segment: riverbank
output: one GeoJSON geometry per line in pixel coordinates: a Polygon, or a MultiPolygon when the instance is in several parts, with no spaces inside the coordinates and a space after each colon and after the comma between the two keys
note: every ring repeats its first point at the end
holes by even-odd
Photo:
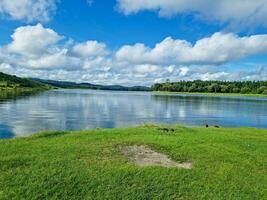
{"type": "Polygon", "coordinates": [[[16,88],[1,88],[0,86],[0,92],[7,92],[11,93],[14,92],[12,93],[21,92],[32,92],[41,91],[45,91],[53,89],[57,89],[52,87],[46,86],[48,87],[36,88],[26,88],[28,87],[22,88],[24,87],[16,88]]]}
{"type": "Polygon", "coordinates": [[[266,97],[267,99],[267,95],[263,94],[249,94],[233,93],[207,93],[191,92],[177,92],[161,91],[153,91],[154,94],[170,94],[187,95],[199,95],[208,96],[221,97],[225,97],[223,96],[228,97],[266,97]]]}
{"type": "Polygon", "coordinates": [[[267,135],[267,129],[243,128],[198,128],[174,126],[156,126],[152,125],[134,128],[114,129],[101,129],[89,131],[63,132],[47,132],[30,137],[7,140],[0,140],[0,199],[266,199],[266,169],[267,161],[266,157],[267,135]],[[121,152],[121,147],[134,147],[148,147],[156,152],[164,154],[174,161],[181,163],[192,163],[192,169],[172,168],[155,166],[145,167],[136,166],[131,158],[121,152]]]}
{"type": "Polygon", "coordinates": [[[25,88],[7,89],[1,89],[0,87],[0,102],[12,99],[18,99],[26,96],[30,96],[38,94],[42,92],[49,91],[47,90],[51,90],[54,88],[49,88],[49,87],[47,88],[25,88]]]}

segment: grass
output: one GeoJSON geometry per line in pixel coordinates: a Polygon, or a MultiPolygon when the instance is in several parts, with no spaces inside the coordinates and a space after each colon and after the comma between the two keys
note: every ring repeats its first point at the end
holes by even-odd
{"type": "Polygon", "coordinates": [[[208,93],[192,92],[176,92],[160,91],[153,91],[153,93],[158,94],[179,94],[184,95],[182,94],[197,95],[211,96],[218,97],[222,96],[230,97],[267,97],[267,94],[253,94],[249,93],[251,94],[234,93],[208,93]]]}
{"type": "Polygon", "coordinates": [[[11,90],[1,90],[0,88],[0,102],[2,101],[6,101],[6,100],[22,98],[22,97],[34,95],[41,93],[39,92],[44,92],[44,90],[33,89],[25,88],[26,89],[19,88],[21,89],[11,90]]]}
{"type": "Polygon", "coordinates": [[[117,129],[101,129],[89,131],[65,132],[49,132],[38,134],[28,138],[24,138],[0,141],[0,199],[117,199],[241,199],[267,199],[266,185],[267,181],[267,129],[241,128],[237,129],[223,128],[198,128],[175,126],[163,126],[149,125],[144,127],[117,129]],[[157,167],[136,167],[115,148],[119,145],[133,145],[131,144],[146,145],[160,152],[167,154],[171,158],[178,161],[188,160],[193,162],[195,166],[191,170],[157,167]],[[173,128],[174,132],[167,132],[168,128],[173,128]]]}
{"type": "Polygon", "coordinates": [[[50,90],[55,89],[57,89],[49,86],[45,87],[41,87],[37,88],[38,87],[33,88],[27,87],[16,87],[18,88],[10,87],[1,87],[0,85],[0,98],[4,98],[8,96],[11,97],[15,97],[20,95],[29,94],[33,94],[50,90]]]}

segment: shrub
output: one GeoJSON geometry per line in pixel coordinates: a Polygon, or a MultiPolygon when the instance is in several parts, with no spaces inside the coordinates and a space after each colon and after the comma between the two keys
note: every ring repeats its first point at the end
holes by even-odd
{"type": "Polygon", "coordinates": [[[261,94],[265,91],[267,91],[267,87],[265,86],[261,86],[257,91],[258,94],[261,94]]]}
{"type": "Polygon", "coordinates": [[[233,88],[233,93],[239,93],[240,91],[240,89],[238,88],[233,88]]]}
{"type": "Polygon", "coordinates": [[[249,93],[250,91],[251,90],[247,87],[243,87],[242,89],[241,87],[241,93],[246,94],[244,93],[249,93]]]}
{"type": "Polygon", "coordinates": [[[262,94],[263,94],[267,95],[267,89],[263,91],[262,94]]]}

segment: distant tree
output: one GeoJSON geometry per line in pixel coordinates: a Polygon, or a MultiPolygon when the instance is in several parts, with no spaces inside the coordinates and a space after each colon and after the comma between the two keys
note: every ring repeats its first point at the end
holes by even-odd
{"type": "Polygon", "coordinates": [[[262,94],[266,89],[267,92],[267,87],[265,86],[260,86],[262,87],[258,88],[257,92],[258,94],[262,94]]]}
{"type": "Polygon", "coordinates": [[[152,90],[156,91],[160,90],[161,86],[161,84],[157,83],[152,86],[152,90]]]}
{"type": "Polygon", "coordinates": [[[208,86],[208,92],[213,92],[217,93],[219,90],[219,85],[216,83],[212,83],[212,84],[208,86]]]}
{"type": "Polygon", "coordinates": [[[171,82],[159,84],[154,84],[152,87],[153,90],[160,91],[166,91],[187,92],[201,92],[220,93],[241,93],[239,92],[246,93],[256,93],[260,94],[267,90],[267,81],[243,81],[245,82],[237,81],[230,82],[222,81],[206,81],[197,80],[193,81],[183,81],[172,83],[171,82]]]}
{"type": "Polygon", "coordinates": [[[233,91],[232,89],[233,93],[240,93],[240,89],[235,87],[234,89],[233,87],[233,91]]]}
{"type": "Polygon", "coordinates": [[[250,88],[246,87],[242,87],[244,88],[241,88],[240,92],[244,94],[247,93],[251,92],[250,91],[250,88]]]}
{"type": "Polygon", "coordinates": [[[221,88],[221,92],[224,93],[228,93],[229,91],[229,86],[225,85],[221,85],[220,88],[221,88]]]}
{"type": "Polygon", "coordinates": [[[183,92],[188,92],[188,87],[186,86],[183,87],[183,92]]]}
{"type": "Polygon", "coordinates": [[[188,88],[188,92],[196,92],[197,90],[197,86],[194,82],[194,84],[191,84],[193,85],[188,88]]]}

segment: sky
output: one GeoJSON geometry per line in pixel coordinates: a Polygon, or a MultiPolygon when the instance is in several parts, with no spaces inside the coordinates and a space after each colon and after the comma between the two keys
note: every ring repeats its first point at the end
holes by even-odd
{"type": "Polygon", "coordinates": [[[267,0],[261,0],[139,0],[18,0],[0,0],[0,71],[18,76],[91,83],[108,85],[112,84],[131,85],[144,85],[149,86],[157,82],[188,80],[267,80],[267,0]]]}

